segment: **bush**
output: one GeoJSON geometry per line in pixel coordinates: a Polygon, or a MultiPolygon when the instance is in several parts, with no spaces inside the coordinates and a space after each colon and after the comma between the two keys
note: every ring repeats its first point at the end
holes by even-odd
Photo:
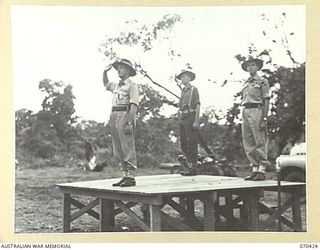
{"type": "Polygon", "coordinates": [[[44,159],[47,159],[53,156],[55,152],[56,151],[54,146],[52,144],[48,143],[47,144],[40,146],[42,147],[37,147],[37,149],[35,151],[35,156],[37,156],[44,159]]]}
{"type": "Polygon", "coordinates": [[[80,160],[85,160],[85,150],[84,143],[82,142],[76,142],[72,143],[69,147],[69,150],[68,150],[70,154],[71,155],[76,158],[80,160]]]}
{"type": "Polygon", "coordinates": [[[158,167],[160,163],[160,159],[158,159],[154,156],[150,154],[145,154],[137,153],[137,163],[139,168],[149,168],[158,167]]]}

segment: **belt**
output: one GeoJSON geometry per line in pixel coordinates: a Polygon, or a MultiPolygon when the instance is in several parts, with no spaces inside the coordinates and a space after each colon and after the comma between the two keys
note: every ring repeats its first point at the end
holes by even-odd
{"type": "Polygon", "coordinates": [[[243,105],[245,108],[255,108],[262,107],[262,104],[260,103],[247,103],[243,105]]]}
{"type": "Polygon", "coordinates": [[[120,106],[113,106],[112,108],[112,112],[117,111],[128,111],[129,109],[127,105],[124,105],[120,106]]]}
{"type": "Polygon", "coordinates": [[[185,110],[181,110],[179,111],[183,114],[190,113],[197,111],[194,109],[186,109],[185,110]]]}

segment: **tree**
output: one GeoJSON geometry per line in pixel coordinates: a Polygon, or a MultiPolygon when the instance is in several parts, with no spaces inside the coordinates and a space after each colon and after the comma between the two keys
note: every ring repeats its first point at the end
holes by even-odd
{"type": "Polygon", "coordinates": [[[273,100],[271,109],[270,124],[269,130],[273,138],[279,136],[281,141],[280,148],[284,147],[287,139],[292,138],[298,139],[299,136],[304,133],[305,129],[305,64],[301,64],[299,67],[293,68],[288,68],[280,67],[272,74],[277,76],[279,87],[274,89],[273,94],[273,100]]]}
{"type": "Polygon", "coordinates": [[[152,164],[156,164],[162,161],[170,161],[174,160],[177,154],[177,146],[174,142],[174,140],[177,136],[177,116],[175,116],[168,118],[160,114],[161,110],[168,101],[166,97],[163,96],[158,92],[146,85],[140,85],[140,92],[142,97],[139,103],[136,136],[136,146],[138,157],[138,164],[141,166],[151,166],[152,164]]]}
{"type": "Polygon", "coordinates": [[[74,112],[75,112],[73,99],[75,98],[72,92],[72,85],[66,85],[62,82],[55,82],[48,79],[43,79],[45,80],[40,81],[39,87],[40,91],[45,92],[46,95],[42,103],[43,112],[47,112],[47,118],[48,124],[55,129],[60,140],[64,142],[68,136],[72,136],[72,130],[71,125],[76,122],[76,117],[73,117],[74,112]]]}
{"type": "Polygon", "coordinates": [[[33,125],[36,118],[33,112],[33,111],[25,109],[21,109],[15,112],[15,123],[16,135],[20,136],[19,135],[19,134],[22,130],[30,127],[33,125]]]}
{"type": "MultiPolygon", "coordinates": [[[[105,58],[112,62],[121,58],[119,52],[130,48],[130,55],[134,52],[140,53],[138,57],[141,59],[141,55],[148,57],[154,48],[155,45],[160,39],[163,47],[163,42],[170,39],[170,31],[183,19],[177,14],[172,15],[168,14],[163,16],[163,18],[157,22],[149,26],[145,25],[140,25],[137,20],[129,20],[125,22],[127,31],[121,31],[117,36],[113,37],[106,36],[106,40],[100,45],[99,50],[101,52],[105,55],[105,58]]],[[[132,60],[135,70],[143,77],[159,87],[165,89],[169,94],[179,97],[152,79],[143,65],[138,60],[132,60]]],[[[166,46],[167,53],[170,59],[181,57],[181,54],[176,52],[171,46],[169,42],[166,46]]],[[[172,75],[168,80],[173,81],[172,75]]],[[[171,104],[175,104],[172,101],[171,104]]]]}
{"type": "Polygon", "coordinates": [[[72,117],[75,111],[73,102],[74,98],[71,85],[66,85],[62,82],[55,82],[48,79],[45,79],[39,82],[39,89],[47,94],[46,95],[42,103],[42,110],[35,114],[27,110],[20,110],[16,112],[16,122],[17,146],[18,146],[35,156],[43,158],[49,158],[59,152],[63,152],[68,149],[74,139],[77,138],[77,133],[72,125],[75,123],[76,117],[72,117]]]}
{"type": "Polygon", "coordinates": [[[211,147],[216,158],[221,159],[225,159],[230,163],[234,163],[245,157],[242,149],[241,138],[241,131],[240,124],[234,121],[239,113],[238,105],[236,104],[226,113],[216,111],[214,107],[209,107],[204,114],[200,117],[201,123],[201,131],[202,135],[206,140],[211,147]]]}
{"type": "MultiPolygon", "coordinates": [[[[118,49],[124,46],[128,46],[133,47],[140,49],[144,52],[148,51],[152,49],[155,41],[160,38],[161,39],[169,39],[166,31],[170,31],[176,23],[181,21],[181,17],[178,15],[170,15],[166,15],[160,20],[154,24],[150,25],[149,27],[145,25],[139,25],[138,20],[129,20],[125,22],[128,31],[121,31],[118,36],[114,37],[108,37],[107,35],[105,42],[102,43],[99,50],[104,53],[104,55],[112,61],[119,59],[118,49]]],[[[171,54],[175,54],[171,48],[171,54]]]]}

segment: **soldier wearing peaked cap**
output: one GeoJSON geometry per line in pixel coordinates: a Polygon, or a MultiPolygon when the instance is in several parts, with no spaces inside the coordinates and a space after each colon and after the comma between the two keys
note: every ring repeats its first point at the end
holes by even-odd
{"type": "Polygon", "coordinates": [[[270,97],[268,80],[258,75],[257,73],[263,66],[263,61],[256,58],[250,58],[242,63],[242,69],[248,72],[250,76],[245,83],[241,92],[243,109],[242,114],[242,136],[244,149],[251,166],[252,166],[252,175],[245,177],[245,180],[260,181],[265,179],[266,168],[272,164],[268,160],[268,149],[267,126],[267,116],[269,108],[269,101],[270,97]]]}
{"type": "Polygon", "coordinates": [[[118,182],[113,184],[113,186],[118,186],[122,187],[135,186],[136,184],[134,176],[134,170],[136,169],[137,162],[136,157],[134,136],[135,118],[139,101],[139,96],[138,85],[130,77],[137,75],[130,61],[126,59],[121,60],[116,62],[106,68],[103,74],[103,83],[107,90],[113,92],[112,109],[110,117],[111,134],[112,138],[114,154],[120,162],[123,175],[123,178],[118,182]],[[113,67],[116,69],[120,78],[120,82],[110,82],[106,73],[113,67]]]}

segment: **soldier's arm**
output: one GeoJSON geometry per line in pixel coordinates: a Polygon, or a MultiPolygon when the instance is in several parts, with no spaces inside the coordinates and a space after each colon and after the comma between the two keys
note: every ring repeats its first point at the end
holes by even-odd
{"type": "Polygon", "coordinates": [[[264,100],[263,98],[263,113],[262,117],[266,117],[265,118],[268,116],[269,106],[269,98],[265,98],[264,100]]]}
{"type": "Polygon", "coordinates": [[[137,105],[135,104],[130,104],[130,109],[128,114],[127,123],[129,123],[133,124],[134,122],[137,111],[137,105]]]}
{"type": "Polygon", "coordinates": [[[108,78],[107,72],[111,69],[112,65],[110,67],[110,65],[104,70],[103,75],[103,83],[107,90],[112,91],[114,90],[114,86],[115,84],[110,82],[108,78]]]}
{"type": "Polygon", "coordinates": [[[269,88],[269,84],[267,79],[263,79],[262,86],[261,84],[261,89],[263,101],[263,106],[262,115],[260,123],[260,127],[261,129],[265,129],[267,125],[267,118],[269,109],[269,105],[270,101],[269,102],[270,97],[269,88]]]}
{"type": "Polygon", "coordinates": [[[199,123],[200,109],[200,104],[197,104],[196,109],[195,122],[199,123]]]}
{"type": "Polygon", "coordinates": [[[268,80],[264,78],[262,84],[261,89],[263,101],[263,117],[267,117],[269,109],[270,90],[268,80]]]}
{"type": "Polygon", "coordinates": [[[129,103],[130,107],[127,120],[127,123],[134,123],[136,114],[137,112],[137,108],[139,101],[139,92],[137,84],[133,83],[129,85],[129,94],[130,98],[129,103]]]}
{"type": "Polygon", "coordinates": [[[263,130],[266,129],[267,125],[267,118],[269,107],[269,98],[265,98],[264,100],[263,98],[263,106],[262,115],[259,128],[261,129],[259,130],[263,130]]]}
{"type": "Polygon", "coordinates": [[[198,90],[195,87],[194,94],[194,98],[196,106],[196,110],[195,119],[193,126],[193,128],[197,129],[199,128],[199,124],[200,110],[200,99],[198,90]]]}

